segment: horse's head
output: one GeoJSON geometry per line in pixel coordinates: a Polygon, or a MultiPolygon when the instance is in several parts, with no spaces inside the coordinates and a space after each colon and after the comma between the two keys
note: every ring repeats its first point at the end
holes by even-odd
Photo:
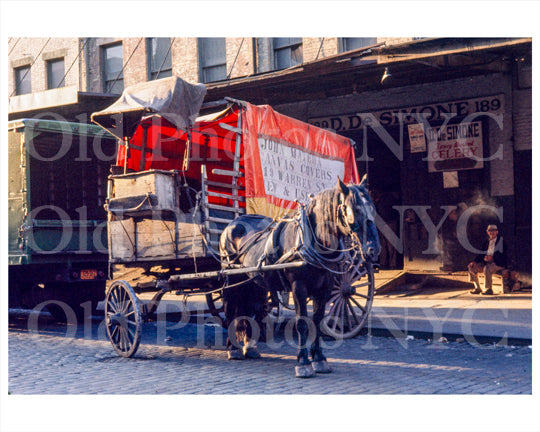
{"type": "Polygon", "coordinates": [[[345,185],[339,178],[335,188],[340,192],[339,219],[339,227],[344,235],[350,235],[354,233],[361,242],[362,252],[365,258],[373,261],[377,259],[380,252],[380,244],[377,229],[375,223],[375,217],[376,211],[367,189],[367,175],[365,175],[359,185],[345,185]]]}

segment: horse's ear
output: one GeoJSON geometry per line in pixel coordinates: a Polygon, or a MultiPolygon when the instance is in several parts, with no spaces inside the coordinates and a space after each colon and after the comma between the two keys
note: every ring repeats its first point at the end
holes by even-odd
{"type": "Polygon", "coordinates": [[[349,189],[341,180],[338,175],[337,180],[336,189],[343,193],[345,196],[349,194],[349,189]]]}
{"type": "Polygon", "coordinates": [[[368,176],[366,172],[363,177],[360,183],[360,187],[361,186],[367,189],[368,187],[368,176]]]}

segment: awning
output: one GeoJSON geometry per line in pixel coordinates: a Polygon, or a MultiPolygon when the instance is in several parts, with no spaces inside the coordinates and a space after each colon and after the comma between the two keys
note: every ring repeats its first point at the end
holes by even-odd
{"type": "Polygon", "coordinates": [[[206,93],[206,86],[202,84],[190,84],[177,77],[173,76],[168,78],[136,84],[125,89],[120,98],[113,104],[104,110],[91,114],[91,120],[101,126],[120,139],[126,137],[131,138],[142,119],[157,116],[164,118],[179,129],[186,131],[194,124],[206,93]]]}

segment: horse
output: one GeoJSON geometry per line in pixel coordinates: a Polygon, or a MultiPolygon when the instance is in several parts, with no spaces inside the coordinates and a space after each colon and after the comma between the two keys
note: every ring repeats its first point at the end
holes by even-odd
{"type": "Polygon", "coordinates": [[[298,336],[298,351],[295,369],[297,378],[315,377],[316,373],[328,373],[332,372],[320,345],[321,330],[320,325],[331,290],[331,277],[343,260],[344,240],[355,239],[359,244],[359,250],[364,260],[375,261],[381,249],[374,218],[375,210],[367,189],[367,175],[360,184],[347,186],[338,178],[335,187],[321,192],[306,205],[299,208],[293,217],[276,221],[270,218],[258,215],[243,215],[231,222],[222,233],[220,239],[220,251],[225,267],[231,266],[258,267],[264,265],[302,260],[306,264],[301,267],[252,273],[246,282],[223,290],[225,326],[229,329],[226,346],[229,359],[260,358],[256,343],[259,335],[254,335],[266,313],[265,306],[269,292],[286,289],[292,292],[296,313],[296,329],[298,336]],[[308,352],[307,342],[309,326],[307,307],[308,297],[313,300],[313,322],[316,331],[308,352]],[[244,332],[244,344],[241,348],[238,335],[244,332]]]}

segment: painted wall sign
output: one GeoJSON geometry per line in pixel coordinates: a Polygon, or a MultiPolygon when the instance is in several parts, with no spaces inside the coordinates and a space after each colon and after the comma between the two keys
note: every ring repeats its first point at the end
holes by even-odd
{"type": "Polygon", "coordinates": [[[370,121],[369,126],[373,128],[377,127],[396,126],[403,124],[420,123],[419,118],[424,119],[429,122],[443,122],[448,116],[455,117],[464,117],[476,113],[490,113],[494,114],[503,112],[505,103],[504,94],[463,100],[430,104],[366,113],[356,113],[345,115],[341,115],[312,118],[307,121],[309,123],[322,128],[331,129],[337,132],[346,131],[360,130],[370,121]],[[373,121],[373,116],[376,121],[374,125],[373,121]]]}
{"type": "Polygon", "coordinates": [[[450,171],[468,169],[475,169],[483,167],[483,148],[482,123],[479,121],[475,122],[463,123],[449,125],[442,127],[429,128],[426,132],[426,136],[428,144],[427,160],[429,172],[450,171]]]}

